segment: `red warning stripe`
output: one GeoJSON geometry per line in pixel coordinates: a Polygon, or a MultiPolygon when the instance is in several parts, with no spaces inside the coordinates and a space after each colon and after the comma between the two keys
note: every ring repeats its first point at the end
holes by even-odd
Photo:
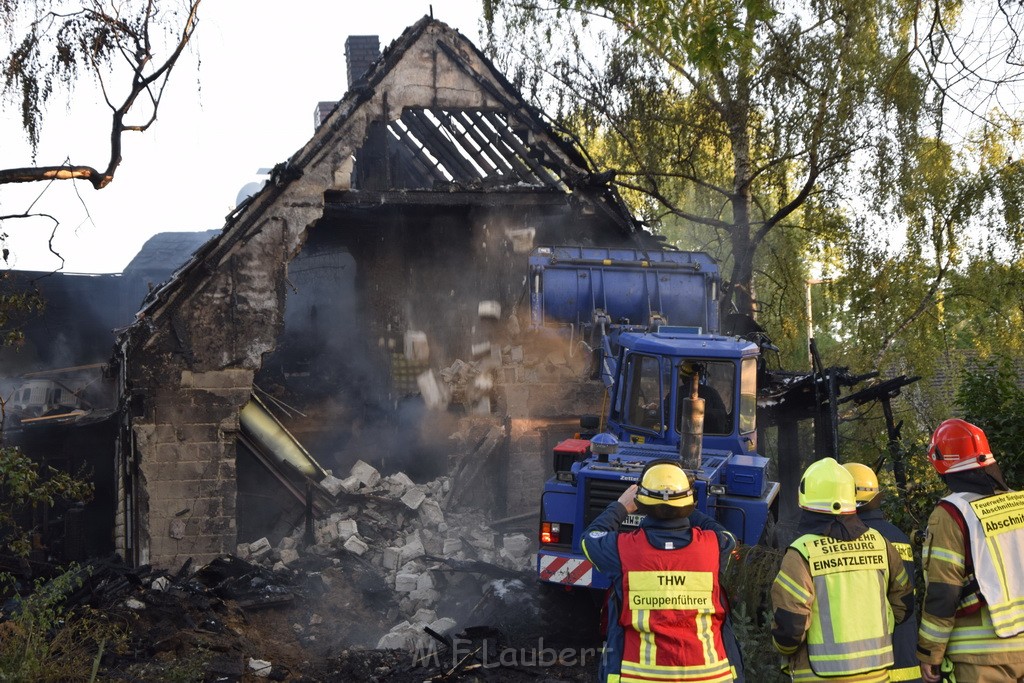
{"type": "Polygon", "coordinates": [[[540,571],[540,578],[544,580],[548,580],[570,559],[568,558],[554,556],[551,562],[540,571]]]}
{"type": "Polygon", "coordinates": [[[570,572],[565,582],[571,584],[575,584],[594,567],[588,560],[581,560],[579,566],[578,566],[570,572]]]}

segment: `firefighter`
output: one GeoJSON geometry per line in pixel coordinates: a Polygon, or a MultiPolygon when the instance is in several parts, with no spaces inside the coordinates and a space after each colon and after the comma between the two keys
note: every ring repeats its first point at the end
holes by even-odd
{"type": "Polygon", "coordinates": [[[951,493],[942,499],[930,515],[922,558],[926,587],[917,647],[924,682],[931,683],[941,680],[962,683],[1010,683],[1024,680],[1024,492],[1009,491],[983,430],[961,419],[948,419],[934,431],[927,456],[951,493]]]}
{"type": "Polygon", "coordinates": [[[897,550],[878,532],[870,529],[856,516],[855,485],[853,476],[832,458],[825,458],[807,467],[800,482],[798,501],[801,513],[797,532],[801,534],[787,549],[771,591],[773,607],[772,635],[775,648],[787,659],[783,667],[795,681],[829,681],[851,683],[888,683],[888,669],[893,665],[892,634],[895,626],[913,612],[913,590],[897,550]]]}
{"type": "MultiPolygon", "coordinates": [[[[900,529],[885,519],[880,509],[883,498],[875,472],[867,465],[860,463],[847,463],[843,466],[850,472],[854,479],[856,494],[857,515],[867,527],[878,532],[895,547],[903,561],[910,585],[914,587],[916,574],[912,547],[909,537],[900,529]]],[[[889,681],[896,682],[903,681],[917,683],[921,682],[921,674],[916,654],[917,636],[917,619],[912,613],[900,624],[896,626],[893,637],[894,665],[889,671],[889,681]]]]}
{"type": "Polygon", "coordinates": [[[726,683],[741,680],[738,649],[727,621],[727,602],[720,577],[736,544],[735,537],[711,518],[695,509],[695,495],[690,478],[676,460],[654,460],[643,469],[638,485],[632,485],[585,529],[582,545],[587,558],[613,582],[608,604],[607,638],[600,668],[600,680],[607,683],[678,682],[726,683]],[[645,515],[639,530],[617,531],[627,514],[635,512],[645,515]]]}

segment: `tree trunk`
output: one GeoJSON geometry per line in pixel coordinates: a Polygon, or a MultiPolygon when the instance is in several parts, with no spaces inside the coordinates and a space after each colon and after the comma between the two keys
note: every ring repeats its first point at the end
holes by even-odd
{"type": "Polygon", "coordinates": [[[731,102],[728,111],[728,118],[733,157],[734,177],[731,204],[733,214],[730,235],[733,263],[729,284],[729,296],[722,303],[728,313],[730,304],[735,312],[755,317],[755,300],[753,294],[753,258],[755,247],[751,242],[750,211],[752,201],[751,194],[751,180],[750,141],[747,123],[747,109],[742,100],[731,102]]]}

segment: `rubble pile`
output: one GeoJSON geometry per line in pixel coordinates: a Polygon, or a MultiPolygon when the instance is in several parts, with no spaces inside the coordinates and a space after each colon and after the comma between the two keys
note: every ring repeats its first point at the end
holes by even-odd
{"type": "Polygon", "coordinates": [[[77,588],[64,599],[67,610],[88,607],[107,616],[103,618],[126,629],[125,643],[108,649],[102,657],[103,672],[111,679],[138,680],[174,679],[240,681],[248,674],[273,680],[294,680],[294,673],[304,667],[304,658],[278,643],[253,638],[251,626],[260,613],[277,611],[304,602],[315,601],[325,592],[320,581],[299,571],[276,572],[226,555],[195,571],[189,560],[175,573],[158,572],[148,565],[131,568],[116,557],[88,562],[77,571],[77,588]],[[251,655],[258,650],[269,654],[276,661],[261,660],[251,655]]]}
{"type": "MultiPolygon", "coordinates": [[[[378,575],[391,594],[391,604],[385,615],[394,625],[376,641],[376,647],[414,650],[430,642],[425,627],[442,634],[456,628],[458,616],[466,616],[487,591],[487,583],[494,578],[527,577],[534,563],[534,542],[522,532],[498,533],[481,521],[480,511],[455,511],[456,486],[451,477],[442,477],[420,485],[401,472],[386,476],[360,459],[344,479],[330,475],[319,484],[339,501],[335,509],[312,522],[312,543],[307,544],[309,532],[302,524],[274,545],[266,538],[237,546],[237,557],[278,571],[309,566],[309,558],[319,558],[335,568],[355,558],[378,575]]],[[[475,464],[467,459],[465,470],[475,464]]]]}
{"type": "Polygon", "coordinates": [[[262,538],[239,545],[235,555],[223,556],[198,569],[189,561],[172,573],[145,566],[132,569],[117,559],[94,561],[81,570],[81,587],[66,599],[69,607],[90,606],[128,630],[123,646],[111,647],[102,656],[101,673],[108,680],[301,681],[376,681],[537,680],[589,680],[595,669],[596,637],[574,643],[572,651],[564,646],[599,623],[596,613],[573,614],[559,596],[545,595],[535,579],[534,539],[525,533],[499,531],[504,521],[486,523],[479,498],[491,456],[502,453],[506,426],[477,417],[462,425],[448,463],[450,475],[419,484],[402,472],[385,475],[361,459],[342,477],[329,475],[318,484],[332,504],[319,507],[326,512],[296,520],[294,529],[279,539],[262,538]]]}
{"type": "MultiPolygon", "coordinates": [[[[92,562],[81,569],[81,586],[67,598],[67,607],[90,606],[127,627],[130,633],[123,647],[110,648],[102,658],[102,674],[111,680],[296,681],[380,681],[535,680],[541,669],[546,680],[590,680],[597,651],[592,643],[565,650],[570,641],[553,639],[532,574],[478,559],[443,558],[426,554],[386,573],[365,558],[378,552],[371,539],[365,539],[370,550],[360,555],[346,548],[339,534],[329,545],[335,554],[302,554],[288,567],[274,557],[282,552],[259,543],[262,557],[254,562],[227,555],[195,570],[188,561],[176,573],[159,572],[148,566],[132,568],[115,558],[92,562]],[[420,585],[423,576],[432,576],[433,588],[420,585]],[[415,580],[400,575],[413,573],[414,565],[419,573],[415,580]]],[[[549,604],[548,615],[576,636],[597,624],[596,614],[575,615],[559,595],[549,604]]],[[[517,554],[502,546],[489,549],[498,561],[515,568],[517,554]]],[[[478,533],[466,543],[479,542],[483,526],[473,523],[478,533]]],[[[475,553],[465,548],[457,553],[467,557],[475,553]]]]}

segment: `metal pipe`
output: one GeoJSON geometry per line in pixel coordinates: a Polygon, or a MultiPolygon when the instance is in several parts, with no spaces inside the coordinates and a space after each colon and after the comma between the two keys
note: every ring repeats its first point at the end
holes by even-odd
{"type": "Polygon", "coordinates": [[[285,427],[269,413],[258,398],[254,396],[239,413],[240,426],[245,434],[264,451],[280,463],[288,463],[304,475],[321,479],[326,476],[326,472],[288,431],[285,427]]]}

